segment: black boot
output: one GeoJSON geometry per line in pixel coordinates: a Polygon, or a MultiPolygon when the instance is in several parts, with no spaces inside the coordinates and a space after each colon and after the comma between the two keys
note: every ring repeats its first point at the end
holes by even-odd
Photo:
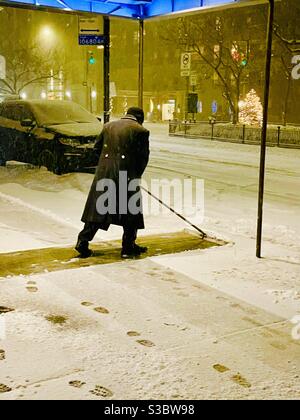
{"type": "Polygon", "coordinates": [[[148,252],[148,248],[146,247],[142,247],[136,244],[135,243],[134,248],[135,252],[139,253],[140,255],[143,254],[147,253],[148,252]]]}
{"type": "Polygon", "coordinates": [[[78,241],[78,242],[75,248],[78,253],[80,254],[80,258],[85,259],[86,259],[92,256],[93,253],[92,252],[89,248],[89,243],[87,242],[78,241]]]}
{"type": "Polygon", "coordinates": [[[121,256],[122,256],[123,259],[128,259],[135,258],[140,256],[148,251],[148,248],[146,247],[141,247],[135,244],[133,246],[129,247],[123,247],[121,256]]]}

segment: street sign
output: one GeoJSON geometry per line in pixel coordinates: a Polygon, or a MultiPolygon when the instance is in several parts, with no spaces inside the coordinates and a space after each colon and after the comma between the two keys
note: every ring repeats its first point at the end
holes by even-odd
{"type": "Polygon", "coordinates": [[[3,81],[6,77],[6,62],[5,57],[4,57],[0,55],[0,80],[3,79],[3,81]]]}
{"type": "Polygon", "coordinates": [[[104,35],[101,33],[99,19],[97,18],[84,18],[80,17],[79,20],[79,45],[93,46],[104,45],[106,40],[104,35]]]}
{"type": "Polygon", "coordinates": [[[190,70],[182,70],[181,72],[181,76],[184,77],[190,77],[190,70]]]}
{"type": "Polygon", "coordinates": [[[197,75],[191,75],[190,82],[191,86],[196,86],[197,84],[197,75]]]}
{"type": "Polygon", "coordinates": [[[100,36],[94,35],[79,35],[79,45],[84,46],[84,45],[89,46],[101,46],[105,45],[105,36],[103,35],[98,35],[100,36]]]}
{"type": "Polygon", "coordinates": [[[212,110],[213,114],[216,114],[218,110],[218,105],[217,101],[213,101],[212,106],[212,110]]]}
{"type": "Polygon", "coordinates": [[[183,53],[181,56],[181,76],[184,77],[189,77],[191,73],[191,57],[192,57],[191,53],[183,53]]]}
{"type": "Polygon", "coordinates": [[[181,70],[191,70],[191,53],[183,53],[181,56],[181,70]]]}

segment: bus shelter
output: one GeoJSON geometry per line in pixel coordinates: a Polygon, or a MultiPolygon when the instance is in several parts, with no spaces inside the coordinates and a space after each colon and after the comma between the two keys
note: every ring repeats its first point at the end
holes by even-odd
{"type": "Polygon", "coordinates": [[[55,10],[66,13],[99,14],[103,16],[103,33],[100,34],[98,29],[92,25],[88,27],[79,27],[79,42],[85,43],[96,42],[103,45],[104,51],[103,57],[104,115],[104,122],[109,122],[110,98],[110,17],[121,17],[125,19],[133,19],[139,21],[139,76],[138,97],[139,106],[143,108],[144,64],[144,21],[174,14],[193,13],[210,9],[239,7],[269,3],[268,23],[266,45],[266,61],[264,95],[264,110],[262,131],[259,188],[258,220],[257,225],[257,239],[256,256],[261,259],[264,193],[267,132],[272,51],[272,45],[274,18],[275,0],[118,0],[8,0],[4,1],[0,0],[0,5],[14,7],[29,8],[39,10],[55,10]]]}

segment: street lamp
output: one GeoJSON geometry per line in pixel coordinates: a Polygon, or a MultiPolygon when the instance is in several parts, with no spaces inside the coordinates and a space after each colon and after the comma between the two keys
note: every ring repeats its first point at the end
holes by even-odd
{"type": "Polygon", "coordinates": [[[46,48],[51,48],[55,43],[56,39],[56,35],[52,27],[45,25],[40,28],[39,34],[38,36],[42,45],[46,48]]]}

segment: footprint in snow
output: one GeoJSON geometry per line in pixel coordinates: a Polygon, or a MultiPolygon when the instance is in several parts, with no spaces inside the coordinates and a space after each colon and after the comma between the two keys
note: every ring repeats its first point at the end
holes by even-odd
{"type": "Polygon", "coordinates": [[[240,386],[248,389],[252,387],[248,380],[243,377],[238,373],[238,374],[232,377],[231,380],[240,386]]]}
{"type": "MultiPolygon", "coordinates": [[[[155,347],[155,344],[149,340],[137,340],[136,342],[141,345],[145,347],[155,347]]],[[[127,336],[130,337],[138,337],[142,335],[139,332],[135,331],[129,331],[128,333],[127,331],[127,336]]]]}
{"type": "Polygon", "coordinates": [[[3,393],[7,393],[12,391],[13,390],[9,387],[3,384],[0,384],[0,394],[3,393]]]}
{"type": "Polygon", "coordinates": [[[36,282],[32,281],[29,281],[27,284],[26,290],[30,293],[36,293],[38,292],[38,288],[36,286],[36,282]]]}
{"type": "Polygon", "coordinates": [[[81,305],[85,307],[89,307],[94,306],[94,304],[89,302],[82,302],[81,305]]]}
{"type": "Polygon", "coordinates": [[[145,347],[147,347],[152,348],[150,347],[155,347],[155,344],[152,342],[148,340],[137,340],[137,343],[145,347]]]}
{"type": "MultiPolygon", "coordinates": [[[[107,308],[101,307],[94,307],[93,310],[98,313],[105,314],[109,314],[109,310],[105,309],[107,308]]],[[[80,304],[84,307],[88,308],[92,308],[94,305],[93,303],[89,302],[83,302],[80,304]]]]}
{"type": "Polygon", "coordinates": [[[107,388],[104,387],[99,385],[96,385],[94,390],[91,390],[90,393],[98,397],[106,398],[110,398],[113,397],[113,392],[107,388]]]}
{"type": "Polygon", "coordinates": [[[86,383],[81,381],[75,380],[74,381],[70,381],[69,384],[70,386],[75,388],[80,389],[84,386],[86,385],[86,383]]]}
{"type": "Polygon", "coordinates": [[[132,337],[139,337],[141,334],[139,332],[133,331],[129,331],[128,333],[127,331],[127,336],[132,337]]]}
{"type": "Polygon", "coordinates": [[[95,310],[93,311],[96,311],[98,313],[105,314],[109,314],[109,312],[106,308],[102,307],[97,307],[93,309],[95,310]]]}
{"type": "Polygon", "coordinates": [[[227,372],[231,370],[230,369],[223,365],[219,364],[215,364],[213,367],[216,371],[222,374],[227,372]]]}

